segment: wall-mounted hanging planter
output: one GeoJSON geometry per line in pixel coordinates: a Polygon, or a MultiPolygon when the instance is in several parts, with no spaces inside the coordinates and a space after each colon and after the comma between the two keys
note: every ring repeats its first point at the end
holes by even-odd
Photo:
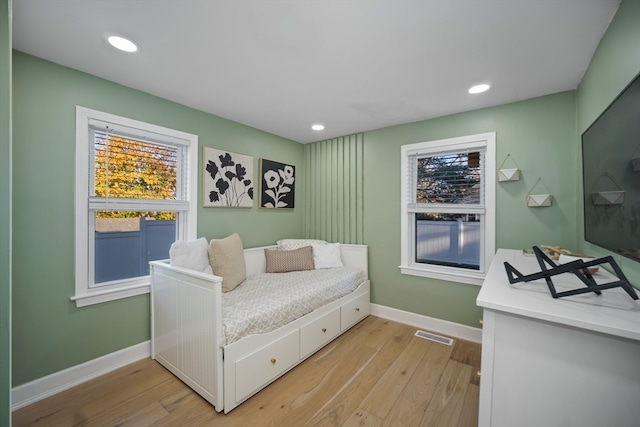
{"type": "Polygon", "coordinates": [[[594,184],[594,187],[604,178],[608,179],[616,188],[615,190],[597,191],[592,190],[591,195],[591,200],[593,205],[601,206],[602,205],[619,205],[624,203],[625,192],[613,179],[607,171],[598,178],[594,184]]]}
{"type": "Polygon", "coordinates": [[[544,207],[548,207],[552,205],[553,196],[540,177],[538,179],[527,195],[526,198],[526,205],[531,208],[544,207]],[[534,189],[539,185],[537,184],[542,184],[548,192],[546,193],[538,193],[532,194],[534,189]]]}
{"type": "Polygon", "coordinates": [[[498,172],[498,182],[519,181],[520,179],[520,169],[518,168],[511,168],[509,169],[500,169],[498,172]]]}
{"type": "Polygon", "coordinates": [[[552,194],[537,194],[535,195],[527,195],[527,207],[548,207],[552,205],[552,194]]]}
{"type": "Polygon", "coordinates": [[[497,178],[499,182],[520,181],[520,169],[514,159],[508,154],[501,164],[497,173],[497,178]],[[516,167],[514,168],[504,168],[505,163],[509,158],[516,167]]]}
{"type": "Polygon", "coordinates": [[[593,205],[616,205],[623,204],[625,196],[625,191],[603,191],[591,194],[591,197],[593,205]]]}

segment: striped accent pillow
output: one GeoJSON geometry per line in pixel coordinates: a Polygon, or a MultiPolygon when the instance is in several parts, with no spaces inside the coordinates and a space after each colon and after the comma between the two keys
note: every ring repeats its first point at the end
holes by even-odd
{"type": "Polygon", "coordinates": [[[285,250],[265,249],[266,265],[266,273],[280,273],[293,271],[312,270],[314,269],[314,264],[313,251],[311,245],[293,250],[285,250]]]}

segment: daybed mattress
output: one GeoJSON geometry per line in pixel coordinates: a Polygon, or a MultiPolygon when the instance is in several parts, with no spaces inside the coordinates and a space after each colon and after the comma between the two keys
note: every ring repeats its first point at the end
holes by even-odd
{"type": "Polygon", "coordinates": [[[225,344],[230,344],[248,335],[266,333],[274,330],[282,326],[354,291],[366,278],[365,272],[360,269],[352,267],[278,273],[263,273],[248,277],[243,283],[230,292],[222,293],[222,313],[225,344]]]}

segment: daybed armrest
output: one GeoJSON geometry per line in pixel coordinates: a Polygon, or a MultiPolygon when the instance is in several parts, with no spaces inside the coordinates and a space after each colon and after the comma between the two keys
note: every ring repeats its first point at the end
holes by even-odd
{"type": "Polygon", "coordinates": [[[347,266],[360,268],[362,270],[367,274],[367,280],[368,278],[368,245],[346,244],[340,244],[341,254],[341,259],[344,265],[347,266]]]}
{"type": "Polygon", "coordinates": [[[275,249],[278,247],[275,245],[266,246],[253,248],[244,249],[245,262],[246,266],[246,271],[247,277],[257,274],[264,273],[266,270],[266,258],[264,252],[265,249],[275,249]]]}
{"type": "Polygon", "coordinates": [[[171,266],[169,260],[158,260],[149,262],[151,269],[157,268],[164,271],[174,271],[187,276],[194,277],[200,279],[206,280],[215,283],[222,283],[222,277],[216,276],[212,274],[207,273],[176,266],[171,266]]]}

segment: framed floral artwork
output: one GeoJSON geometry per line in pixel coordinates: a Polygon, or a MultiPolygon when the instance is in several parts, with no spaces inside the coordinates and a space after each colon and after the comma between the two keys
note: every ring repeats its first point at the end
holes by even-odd
{"type": "Polygon", "coordinates": [[[208,147],[203,147],[203,188],[204,192],[203,203],[205,207],[253,207],[254,187],[253,179],[254,175],[253,158],[254,157],[208,147]]]}
{"type": "Polygon", "coordinates": [[[269,160],[261,159],[260,164],[261,189],[260,194],[260,207],[265,208],[294,208],[295,194],[295,166],[269,160]]]}

